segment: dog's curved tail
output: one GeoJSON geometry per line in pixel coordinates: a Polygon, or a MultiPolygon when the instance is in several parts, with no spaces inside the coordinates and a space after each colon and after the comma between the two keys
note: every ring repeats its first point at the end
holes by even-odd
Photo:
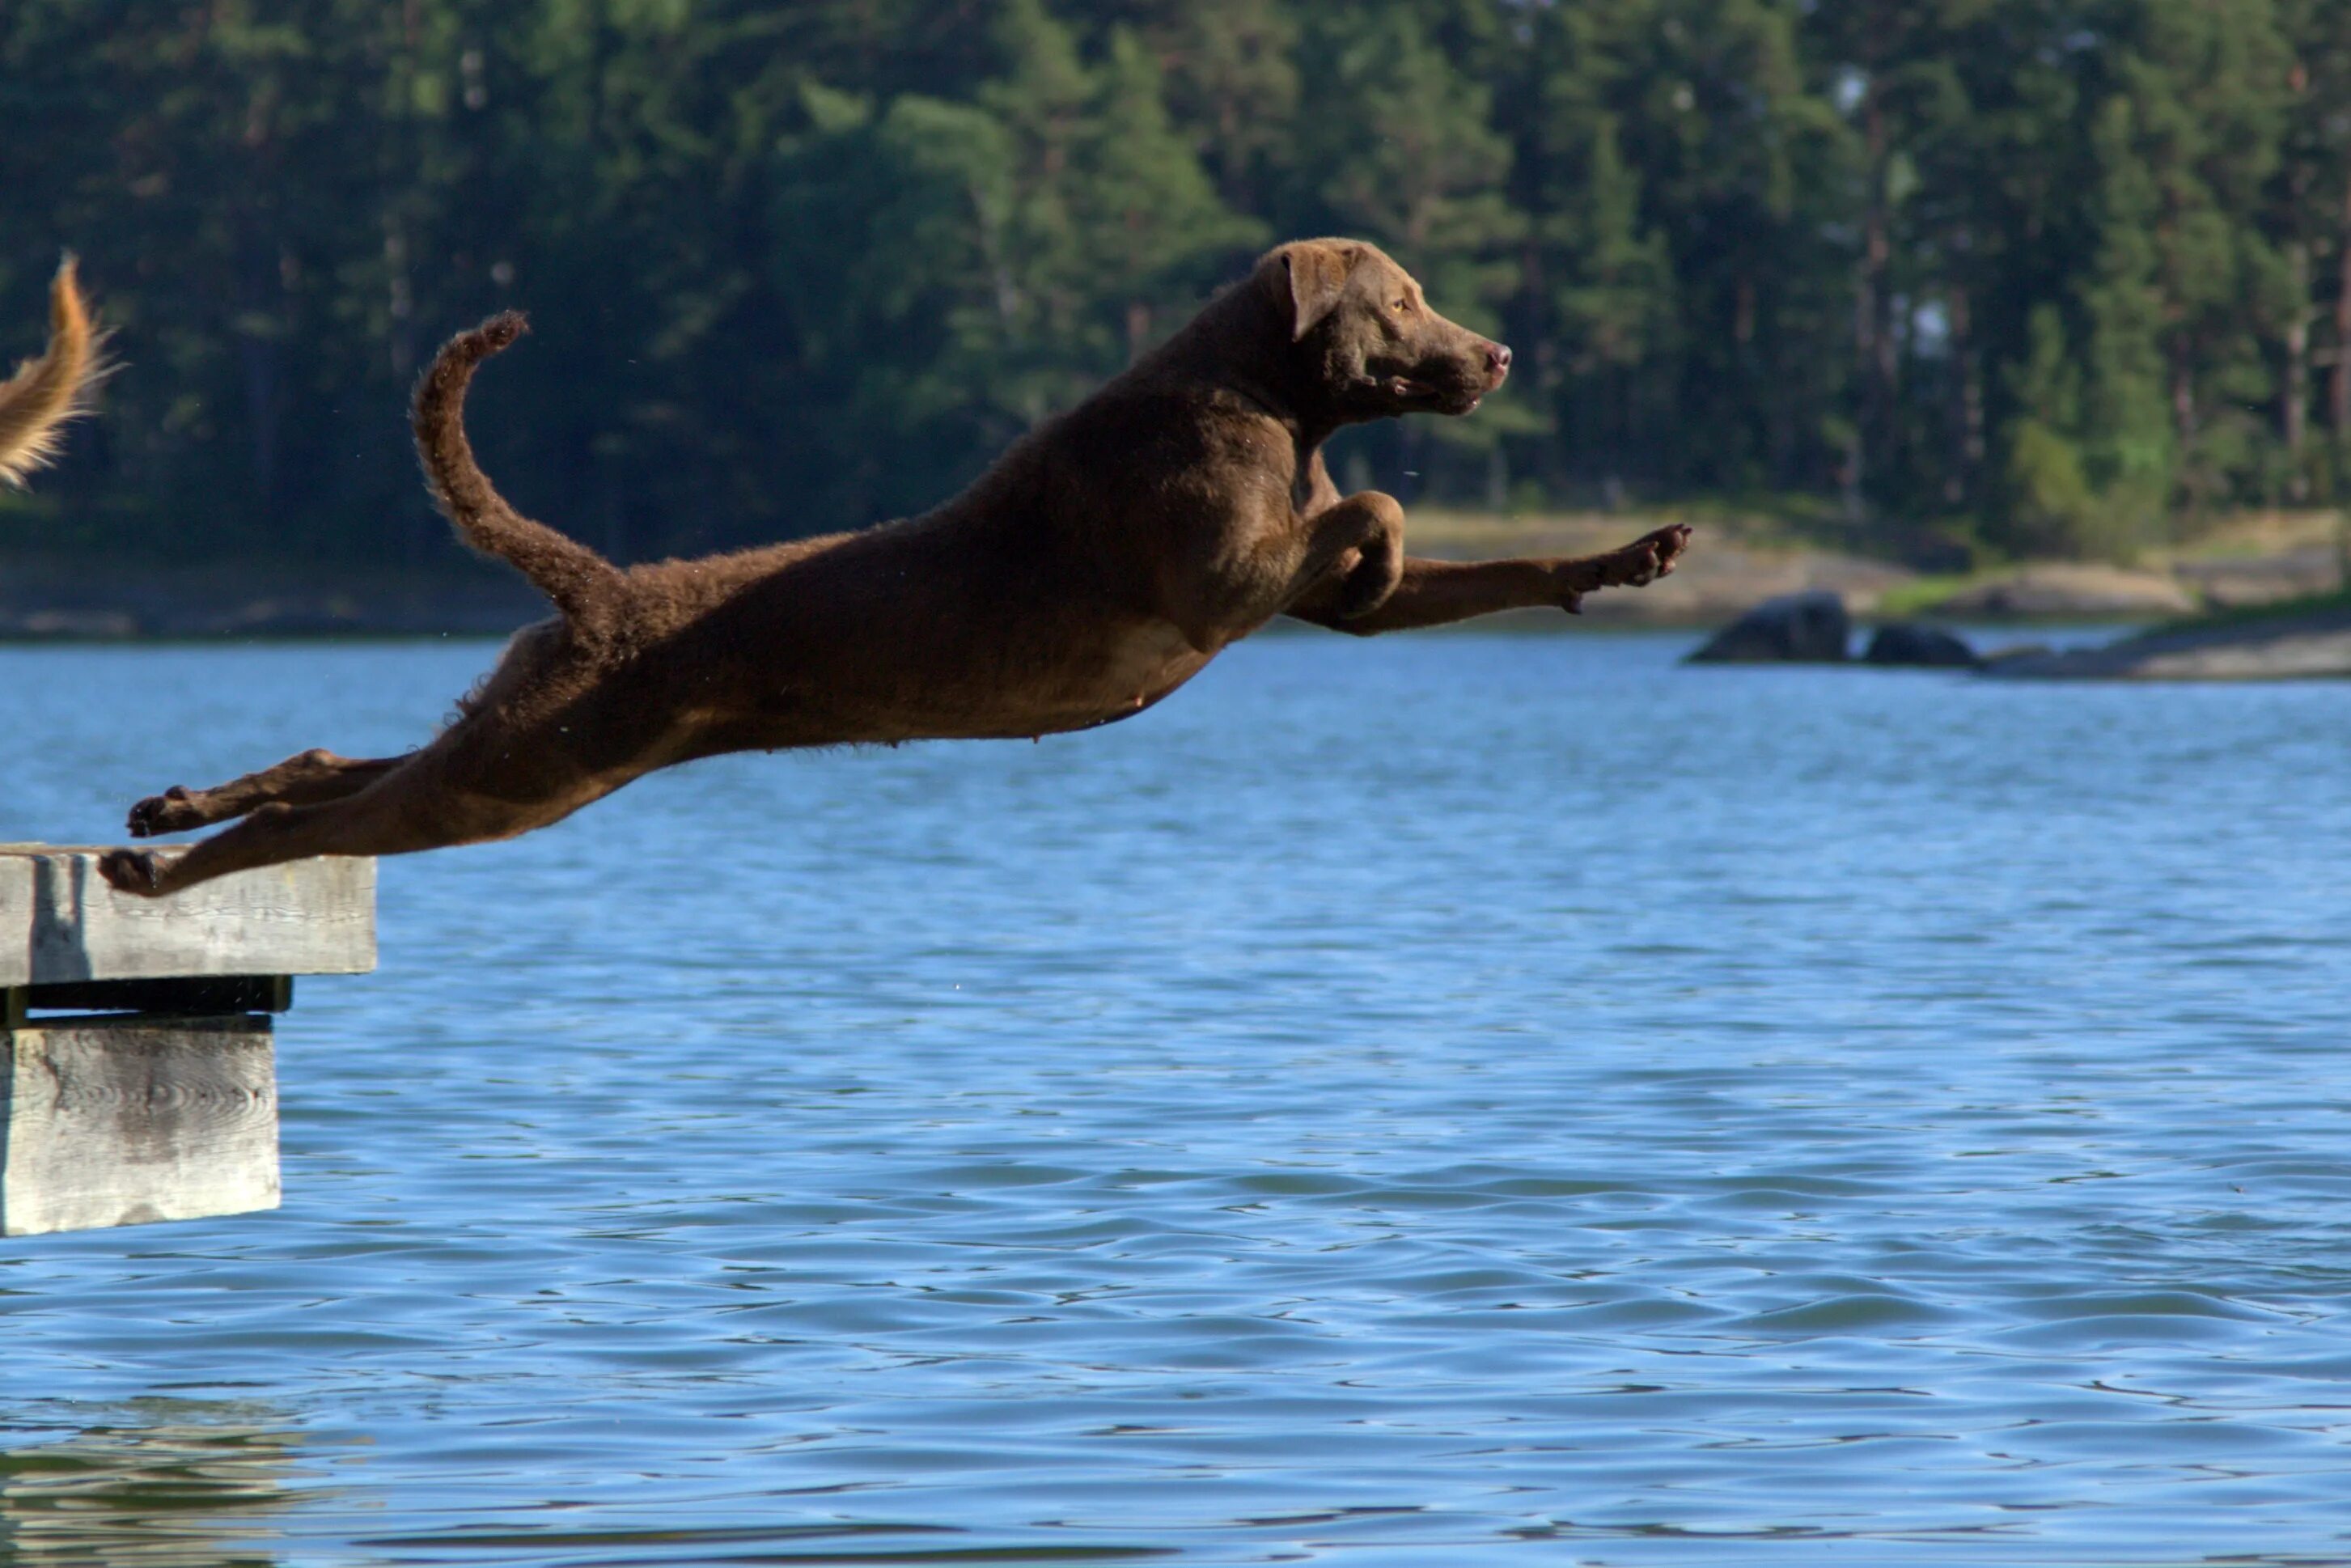
{"type": "Polygon", "coordinates": [[[95,330],[77,282],[74,259],[69,254],[61,263],[51,286],[51,333],[44,354],[23,363],[10,379],[0,384],[0,484],[21,487],[34,472],[57,456],[63,425],[89,410],[90,391],[105,372],[101,334],[95,330]]]}
{"type": "Polygon", "coordinates": [[[465,392],[479,362],[514,342],[527,329],[522,314],[508,310],[454,337],[441,349],[415,388],[413,425],[422,464],[435,503],[474,549],[508,562],[549,597],[575,632],[594,641],[611,629],[624,580],[619,570],[598,553],[546,526],[520,515],[500,496],[478,465],[463,426],[465,392]]]}

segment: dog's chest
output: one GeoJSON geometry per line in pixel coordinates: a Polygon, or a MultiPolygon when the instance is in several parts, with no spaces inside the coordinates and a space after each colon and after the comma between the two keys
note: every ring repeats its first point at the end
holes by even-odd
{"type": "Polygon", "coordinates": [[[1099,628],[1094,635],[1072,641],[1057,649],[1030,679],[1013,683],[997,694],[998,701],[985,705],[985,717],[967,708],[959,714],[954,734],[1026,736],[1087,728],[1129,717],[1172,692],[1207,663],[1211,655],[1199,652],[1172,622],[1132,620],[1099,628]]]}
{"type": "Polygon", "coordinates": [[[1179,627],[1167,621],[1152,620],[1129,623],[1108,640],[1093,683],[1100,696],[1114,706],[1133,703],[1135,698],[1155,699],[1197,671],[1208,658],[1195,648],[1179,627]]]}
{"type": "Polygon", "coordinates": [[[1290,496],[1292,510],[1301,517],[1311,517],[1334,504],[1341,498],[1329,475],[1318,444],[1310,444],[1302,435],[1293,439],[1294,469],[1290,496]]]}

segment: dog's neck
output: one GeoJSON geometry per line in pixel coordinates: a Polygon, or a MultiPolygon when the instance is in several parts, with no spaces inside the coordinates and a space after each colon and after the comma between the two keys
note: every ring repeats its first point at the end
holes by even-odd
{"type": "Polygon", "coordinates": [[[1270,299],[1253,277],[1223,292],[1150,357],[1184,371],[1203,385],[1228,392],[1244,404],[1282,424],[1297,445],[1301,468],[1312,452],[1347,421],[1320,387],[1305,352],[1291,340],[1287,307],[1270,299]]]}

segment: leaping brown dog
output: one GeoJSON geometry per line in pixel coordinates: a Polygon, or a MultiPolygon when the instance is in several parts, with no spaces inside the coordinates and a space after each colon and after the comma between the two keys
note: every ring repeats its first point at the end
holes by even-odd
{"type": "Polygon", "coordinates": [[[42,356],[24,362],[5,382],[0,382],[0,484],[19,487],[58,453],[62,427],[89,408],[89,392],[104,371],[98,335],[78,288],[74,260],[69,255],[61,264],[52,282],[50,297],[51,335],[42,356]]]}
{"type": "Polygon", "coordinates": [[[477,466],[460,423],[464,394],[476,365],[522,333],[522,318],[505,314],[450,340],[422,380],[414,402],[414,431],[434,499],[471,544],[512,564],[552,599],[560,615],[525,630],[443,733],[407,757],[353,760],[317,749],[207,790],[172,789],[132,807],[129,829],[141,837],[245,819],[180,855],[120,849],[101,862],[115,888],[157,896],[235,871],[316,855],[383,855],[508,837],[550,824],[653,769],[724,752],[932,738],[1027,737],[1115,722],[1165,698],[1228,646],[1281,613],[1364,635],[1525,607],[1576,608],[1593,590],[1647,583],[1671,570],[1688,530],[1667,527],[1605,556],[1457,564],[1405,557],[1402,507],[1378,491],[1339,496],[1318,449],[1342,425],[1418,412],[1467,414],[1507,376],[1510,350],[1437,316],[1404,269],[1367,243],[1315,239],[1279,246],[1177,333],[1081,403],[1020,439],[967,491],[930,513],[865,531],[624,570],[507,506],[477,466]]]}

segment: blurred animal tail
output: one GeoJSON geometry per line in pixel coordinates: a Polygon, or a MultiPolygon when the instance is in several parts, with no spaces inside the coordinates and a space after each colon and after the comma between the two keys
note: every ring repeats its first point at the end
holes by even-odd
{"type": "Polygon", "coordinates": [[[53,459],[60,449],[62,426],[89,409],[90,392],[106,370],[101,350],[103,335],[95,330],[76,279],[74,259],[68,255],[59,267],[51,287],[51,334],[44,354],[23,363],[10,379],[0,384],[0,484],[22,487],[31,474],[53,459]]]}
{"type": "Polygon", "coordinates": [[[546,526],[518,514],[496,491],[477,464],[462,423],[465,394],[478,363],[508,346],[527,329],[523,315],[509,310],[453,338],[439,351],[415,389],[413,428],[434,501],[474,549],[510,563],[549,598],[577,634],[590,642],[604,640],[615,628],[624,581],[620,570],[596,552],[546,526]]]}

